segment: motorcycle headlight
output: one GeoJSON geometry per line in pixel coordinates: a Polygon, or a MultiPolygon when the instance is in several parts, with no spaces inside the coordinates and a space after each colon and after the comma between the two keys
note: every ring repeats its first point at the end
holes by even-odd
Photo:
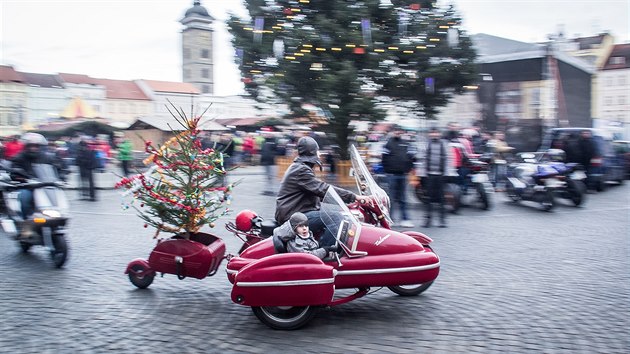
{"type": "Polygon", "coordinates": [[[58,218],[61,217],[61,213],[59,211],[55,210],[43,210],[42,213],[43,215],[54,218],[58,218]]]}

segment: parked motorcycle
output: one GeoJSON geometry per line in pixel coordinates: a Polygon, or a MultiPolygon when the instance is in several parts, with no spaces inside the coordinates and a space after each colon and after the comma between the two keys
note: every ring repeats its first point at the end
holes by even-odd
{"type": "Polygon", "coordinates": [[[540,204],[543,210],[548,211],[552,210],[555,205],[554,194],[556,189],[562,187],[563,183],[558,178],[558,171],[549,165],[538,163],[534,154],[529,155],[522,154],[524,161],[510,166],[507,171],[506,192],[509,198],[514,202],[523,201],[532,201],[540,204]]]}
{"type": "Polygon", "coordinates": [[[227,266],[228,278],[233,285],[231,297],[235,303],[250,307],[261,322],[275,329],[296,329],[308,323],[322,307],[339,305],[366,295],[371,287],[385,287],[402,296],[418,295],[429,288],[439,274],[440,259],[429,245],[433,241],[422,233],[411,231],[399,232],[389,229],[392,222],[389,216],[389,198],[373,179],[360,158],[357,150],[353,148],[351,152],[353,167],[359,191],[363,194],[372,196],[372,203],[346,205],[333,188],[329,189],[322,201],[320,209],[325,226],[335,234],[339,251],[322,260],[307,253],[286,253],[286,246],[278,237],[269,237],[247,248],[238,256],[230,257],[227,266]],[[335,289],[358,288],[354,294],[340,298],[334,298],[335,289]]]}
{"type": "Polygon", "coordinates": [[[468,174],[463,179],[463,185],[459,185],[460,193],[460,199],[459,204],[462,205],[477,206],[483,210],[489,210],[492,205],[492,201],[491,201],[494,190],[488,176],[488,164],[475,158],[466,160],[464,167],[468,170],[468,174]]]}
{"type": "Polygon", "coordinates": [[[549,162],[548,165],[555,169],[558,173],[557,177],[562,183],[559,187],[554,190],[555,194],[557,197],[570,200],[576,207],[584,203],[587,191],[586,182],[587,175],[580,164],[574,163],[553,162],[549,162]]]}
{"type": "MultiPolygon", "coordinates": [[[[48,248],[55,267],[62,267],[66,262],[68,255],[68,247],[66,239],[66,226],[69,219],[68,211],[69,205],[64,191],[61,187],[55,168],[48,164],[33,164],[33,170],[37,178],[20,182],[12,180],[8,172],[4,173],[0,179],[0,191],[2,195],[2,218],[1,223],[5,233],[17,240],[22,250],[26,252],[33,246],[44,246],[48,248]],[[33,191],[34,213],[26,220],[22,219],[21,204],[18,197],[19,190],[28,189],[33,191]],[[27,238],[21,235],[22,228],[28,223],[33,230],[33,234],[27,238]]],[[[11,173],[20,174],[20,170],[11,170],[11,173]]]]}

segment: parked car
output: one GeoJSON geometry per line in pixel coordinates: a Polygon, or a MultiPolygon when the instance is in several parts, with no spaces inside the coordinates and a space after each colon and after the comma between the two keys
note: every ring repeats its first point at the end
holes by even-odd
{"type": "Polygon", "coordinates": [[[625,169],[626,179],[630,179],[630,141],[616,140],[613,143],[613,148],[615,152],[618,157],[622,162],[625,169]]]}
{"type": "Polygon", "coordinates": [[[591,132],[592,138],[595,144],[595,155],[591,160],[589,166],[584,166],[587,172],[589,188],[595,189],[599,191],[604,190],[608,182],[614,182],[623,183],[626,175],[625,168],[622,159],[613,151],[612,135],[601,129],[572,127],[573,128],[554,128],[546,132],[541,145],[537,151],[546,151],[552,148],[562,148],[564,141],[569,135],[574,134],[579,136],[582,131],[587,130],[591,132]]]}

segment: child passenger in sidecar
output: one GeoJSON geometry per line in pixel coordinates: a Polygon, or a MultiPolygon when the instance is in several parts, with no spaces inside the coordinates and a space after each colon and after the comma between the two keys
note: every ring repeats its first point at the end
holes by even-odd
{"type": "Polygon", "coordinates": [[[274,247],[277,253],[296,252],[307,253],[312,254],[321,259],[327,258],[330,252],[335,252],[337,249],[337,245],[320,247],[309,228],[308,223],[308,218],[302,212],[297,212],[291,215],[290,219],[273,231],[273,239],[274,247]]]}

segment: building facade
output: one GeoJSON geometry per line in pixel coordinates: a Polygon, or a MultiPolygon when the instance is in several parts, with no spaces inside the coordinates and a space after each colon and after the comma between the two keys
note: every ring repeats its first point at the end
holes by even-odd
{"type": "Polygon", "coordinates": [[[599,73],[597,104],[598,109],[595,115],[595,126],[609,130],[620,139],[630,139],[630,43],[615,45],[599,73]]]}
{"type": "Polygon", "coordinates": [[[154,106],[152,101],[134,81],[105,79],[97,79],[97,81],[106,88],[106,99],[104,103],[104,108],[103,117],[107,119],[111,125],[121,128],[125,128],[131,125],[138,118],[152,115],[154,106]]]}
{"type": "Polygon", "coordinates": [[[24,128],[32,129],[40,125],[59,118],[60,114],[67,105],[69,101],[67,94],[60,79],[57,75],[20,72],[28,86],[27,92],[28,98],[28,102],[26,110],[27,121],[24,128]]]}
{"type": "Polygon", "coordinates": [[[0,136],[7,136],[21,134],[22,130],[27,118],[28,94],[28,86],[24,77],[11,66],[0,66],[0,136]]]}

